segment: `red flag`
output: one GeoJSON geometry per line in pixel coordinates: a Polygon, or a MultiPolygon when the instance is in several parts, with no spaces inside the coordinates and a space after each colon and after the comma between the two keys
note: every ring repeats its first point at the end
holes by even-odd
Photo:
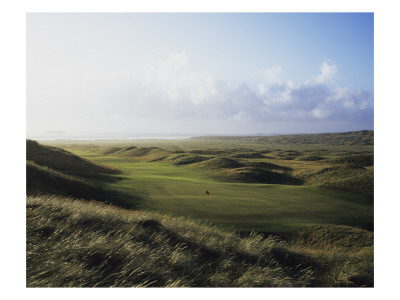
{"type": "Polygon", "coordinates": [[[205,193],[208,195],[210,194],[206,189],[205,193]]]}

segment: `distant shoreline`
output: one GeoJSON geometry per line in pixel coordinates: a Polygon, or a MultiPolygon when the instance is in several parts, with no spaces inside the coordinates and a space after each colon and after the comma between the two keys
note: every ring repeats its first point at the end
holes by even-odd
{"type": "MultiPolygon", "coordinates": [[[[103,141],[108,140],[168,140],[179,139],[202,138],[234,137],[253,137],[282,136],[305,135],[325,134],[346,133],[346,132],[331,132],[309,133],[274,133],[266,134],[268,133],[245,134],[192,134],[188,133],[184,134],[152,133],[78,133],[50,132],[42,133],[27,134],[26,139],[49,141],[65,140],[71,141],[75,140],[79,141],[92,140],[90,141],[101,140],[103,141]]],[[[348,132],[371,131],[375,130],[360,130],[358,131],[348,131],[348,132]]]]}

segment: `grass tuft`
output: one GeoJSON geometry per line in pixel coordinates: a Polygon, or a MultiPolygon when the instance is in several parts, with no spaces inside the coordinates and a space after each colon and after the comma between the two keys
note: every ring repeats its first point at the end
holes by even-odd
{"type": "MultiPolygon", "coordinates": [[[[323,229],[314,229],[306,234],[300,234],[295,243],[291,244],[272,237],[265,238],[255,232],[246,238],[242,238],[233,231],[228,231],[189,219],[170,217],[156,213],[126,210],[97,202],[90,202],[57,196],[28,196],[27,204],[27,287],[251,287],[336,286],[370,285],[371,273],[370,246],[363,247],[365,255],[358,257],[357,264],[353,252],[354,248],[347,249],[343,244],[337,244],[344,250],[339,253],[330,252],[328,256],[318,251],[318,247],[310,248],[306,242],[312,232],[316,235],[320,235],[323,229]],[[315,274],[320,274],[317,281],[315,274]]],[[[351,228],[346,228],[347,235],[351,234],[351,228]]],[[[333,226],[329,231],[334,232],[333,226]]]]}

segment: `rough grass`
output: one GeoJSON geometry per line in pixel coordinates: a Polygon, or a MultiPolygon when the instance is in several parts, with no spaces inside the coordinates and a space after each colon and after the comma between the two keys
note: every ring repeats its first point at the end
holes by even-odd
{"type": "Polygon", "coordinates": [[[347,153],[352,152],[369,153],[373,152],[374,144],[374,131],[357,131],[353,132],[322,134],[276,135],[278,136],[217,136],[199,137],[187,139],[173,140],[132,140],[123,141],[119,140],[97,141],[95,145],[90,141],[63,141],[59,140],[55,141],[42,141],[50,145],[54,145],[60,147],[70,147],[72,143],[74,147],[100,147],[104,148],[116,146],[123,147],[128,147],[133,145],[137,147],[160,147],[169,151],[178,150],[195,154],[206,155],[228,155],[237,152],[257,152],[265,154],[271,152],[282,150],[293,150],[302,152],[313,151],[317,155],[328,155],[328,153],[339,152],[347,153]]]}
{"type": "Polygon", "coordinates": [[[236,153],[229,155],[229,157],[234,158],[265,158],[265,156],[260,153],[256,152],[250,152],[248,153],[236,153]]]}
{"type": "MultiPolygon", "coordinates": [[[[179,146],[166,143],[168,150],[141,142],[134,146],[130,142],[123,145],[107,144],[108,149],[92,144],[76,146],[85,150],[77,154],[96,161],[118,167],[120,173],[92,169],[93,165],[103,167],[83,159],[65,160],[64,156],[73,154],[46,147],[41,148],[53,155],[51,159],[63,158],[62,163],[73,162],[90,168],[83,171],[72,163],[75,173],[70,173],[33,162],[27,162],[27,189],[35,195],[27,197],[27,285],[40,287],[143,286],[186,287],[225,287],[362,286],[373,286],[373,232],[351,227],[331,224],[343,224],[373,229],[373,207],[359,191],[373,191],[373,167],[361,168],[347,163],[333,167],[323,161],[278,160],[287,156],[318,155],[334,159],[350,153],[362,155],[365,147],[346,145],[341,149],[333,145],[329,151],[320,148],[309,151],[306,144],[299,144],[299,148],[293,147],[293,143],[282,144],[282,149],[266,150],[270,145],[263,142],[254,145],[255,137],[247,139],[230,139],[225,141],[215,140],[193,145],[179,142],[179,146]],[[275,185],[227,182],[218,177],[219,172],[244,172],[244,181],[259,171],[282,175],[295,174],[306,180],[306,184],[338,189],[349,189],[357,194],[303,186],[275,185]],[[139,190],[146,199],[147,209],[155,209],[177,215],[188,216],[222,225],[223,229],[194,220],[155,213],[126,210],[99,202],[75,200],[61,196],[47,196],[44,192],[100,200],[118,204],[121,191],[133,197],[139,190]],[[267,158],[241,158],[237,160],[209,159],[213,155],[255,152],[256,148],[275,157],[272,165],[267,158]],[[178,167],[166,158],[186,159],[195,154],[201,154],[209,160],[178,167]],[[226,228],[249,231],[258,230],[264,234],[249,233],[246,237],[226,228]],[[203,203],[204,185],[212,192],[205,207],[203,203]],[[285,243],[271,236],[272,232],[284,233],[285,243]],[[87,197],[78,192],[86,189],[90,191],[87,197]],[[214,161],[209,167],[197,168],[210,161],[214,161]],[[129,155],[136,150],[139,156],[129,155]],[[225,145],[219,151],[216,145],[225,145]]],[[[47,156],[42,154],[41,160],[49,164],[47,156]]],[[[62,166],[57,160],[53,165],[62,166]]]]}
{"type": "Polygon", "coordinates": [[[371,166],[374,164],[374,158],[373,154],[359,154],[355,155],[346,155],[329,160],[328,162],[334,164],[346,164],[354,166],[362,167],[371,166]]]}
{"type": "Polygon", "coordinates": [[[121,147],[109,147],[105,149],[104,148],[103,154],[107,155],[110,154],[117,152],[125,148],[121,147]]]}
{"type": "Polygon", "coordinates": [[[318,270],[313,274],[322,281],[328,282],[332,286],[365,286],[372,287],[374,284],[374,237],[373,232],[357,228],[345,226],[312,226],[298,233],[290,245],[290,250],[314,257],[323,265],[330,265],[329,271],[321,273],[318,270]]]}
{"type": "Polygon", "coordinates": [[[243,164],[233,159],[224,157],[215,157],[217,158],[212,158],[203,162],[198,163],[197,166],[206,168],[215,169],[235,168],[238,168],[243,167],[243,164]]]}
{"type": "MultiPolygon", "coordinates": [[[[214,169],[197,167],[206,161],[196,164],[177,166],[166,160],[155,162],[151,162],[134,159],[128,157],[108,156],[84,149],[71,149],[76,154],[109,165],[114,166],[121,170],[121,174],[114,176],[119,180],[103,184],[110,189],[117,190],[132,195],[138,195],[142,200],[139,207],[146,210],[156,210],[160,212],[206,220],[222,226],[231,227],[247,232],[254,230],[282,235],[306,226],[317,224],[338,224],[354,226],[365,228],[372,228],[373,220],[373,206],[364,194],[304,186],[283,184],[247,183],[237,181],[223,173],[233,171],[237,168],[214,169]],[[211,193],[210,197],[204,198],[205,189],[211,193]]],[[[294,170],[284,175],[290,175],[300,167],[307,171],[311,170],[316,171],[321,168],[319,162],[294,162],[285,162],[285,166],[293,166],[294,170]]],[[[278,165],[284,161],[274,160],[278,165]]]]}
{"type": "Polygon", "coordinates": [[[136,196],[125,194],[119,191],[115,191],[107,190],[83,178],[74,176],[49,168],[45,166],[41,166],[31,161],[26,161],[26,191],[28,195],[53,194],[58,195],[69,196],[77,198],[81,198],[90,200],[95,199],[108,202],[111,201],[116,205],[129,208],[134,208],[137,204],[139,199],[136,196]]]}
{"type": "MultiPolygon", "coordinates": [[[[177,165],[190,165],[196,167],[202,167],[214,172],[217,177],[224,173],[236,173],[228,170],[247,167],[254,168],[260,168],[284,174],[296,178],[298,183],[345,191],[365,192],[371,196],[373,188],[373,130],[330,134],[294,135],[288,135],[264,137],[203,137],[173,141],[156,140],[152,141],[141,140],[131,141],[112,141],[98,142],[94,145],[88,142],[73,143],[74,149],[84,149],[96,151],[112,151],[119,147],[125,150],[113,152],[110,156],[116,155],[129,157],[136,160],[153,162],[160,161],[170,162],[177,165]],[[316,173],[339,164],[351,168],[367,166],[368,172],[350,172],[345,169],[330,176],[321,175],[320,179],[316,173]],[[136,151],[140,154],[147,153],[142,156],[129,156],[129,151],[136,151]],[[173,158],[178,152],[182,155],[174,161],[169,159],[173,158]],[[234,159],[237,163],[222,161],[227,158],[234,159]],[[203,157],[209,160],[200,161],[203,157]],[[240,156],[237,160],[233,156],[240,156]]],[[[243,178],[245,182],[267,182],[251,179],[238,169],[239,176],[227,176],[225,180],[237,182],[239,178],[243,178]]]]}
{"type": "Polygon", "coordinates": [[[240,162],[249,167],[261,168],[269,170],[270,170],[288,171],[292,169],[291,168],[271,163],[260,161],[246,161],[248,160],[240,162]]]}
{"type": "Polygon", "coordinates": [[[92,193],[94,193],[95,185],[80,178],[75,177],[37,164],[32,161],[26,161],[27,175],[27,193],[38,193],[42,192],[49,193],[54,193],[64,195],[68,195],[68,190],[75,194],[74,196],[85,198],[92,193]]]}
{"type": "Polygon", "coordinates": [[[220,149],[195,149],[193,150],[188,150],[189,153],[197,154],[208,155],[222,155],[227,153],[227,151],[220,149]]]}
{"type": "Polygon", "coordinates": [[[314,155],[303,155],[298,157],[297,156],[296,160],[303,161],[316,161],[325,159],[325,158],[320,156],[314,155]]]}
{"type": "Polygon", "coordinates": [[[302,176],[302,178],[307,184],[325,188],[356,192],[367,194],[372,198],[374,189],[374,171],[360,167],[355,167],[351,165],[346,165],[342,166],[337,166],[325,168],[309,174],[302,176]]]}
{"type": "Polygon", "coordinates": [[[255,137],[256,142],[262,144],[292,144],[296,145],[311,144],[344,145],[348,145],[352,146],[359,145],[366,146],[374,144],[374,131],[362,130],[364,131],[358,131],[339,133],[315,134],[280,135],[276,136],[255,137]]]}
{"type": "Polygon", "coordinates": [[[343,248],[342,253],[313,253],[309,247],[297,243],[292,245],[272,237],[266,238],[254,233],[243,239],[233,231],[227,231],[185,218],[175,218],[159,214],[125,210],[96,202],[87,202],[54,196],[27,197],[27,287],[222,287],[274,287],[319,286],[356,286],[371,285],[370,261],[364,256],[359,257],[357,263],[349,259],[352,249],[343,248]],[[349,274],[353,276],[343,276],[344,269],[349,274]]]}
{"type": "Polygon", "coordinates": [[[223,173],[237,181],[242,182],[246,182],[274,184],[297,184],[297,185],[302,183],[302,181],[291,176],[287,174],[275,172],[273,171],[258,167],[244,167],[240,168],[236,168],[227,170],[223,173]]]}
{"type": "Polygon", "coordinates": [[[208,158],[203,156],[191,154],[178,154],[170,157],[169,156],[169,160],[173,162],[176,165],[184,165],[196,163],[204,161],[208,159],[210,158],[208,158]]]}
{"type": "Polygon", "coordinates": [[[52,169],[58,170],[63,172],[76,173],[80,173],[84,172],[89,173],[106,173],[110,174],[119,172],[116,168],[114,168],[89,161],[85,159],[75,155],[68,151],[59,148],[48,146],[43,145],[31,140],[26,140],[26,159],[35,163],[39,165],[48,167],[52,169]]]}
{"type": "Polygon", "coordinates": [[[367,247],[373,247],[374,242],[373,237],[374,237],[373,232],[363,229],[346,226],[341,226],[326,225],[322,226],[311,226],[303,230],[296,234],[295,245],[302,246],[309,246],[316,250],[324,250],[336,248],[344,248],[356,250],[361,250],[367,247]]]}

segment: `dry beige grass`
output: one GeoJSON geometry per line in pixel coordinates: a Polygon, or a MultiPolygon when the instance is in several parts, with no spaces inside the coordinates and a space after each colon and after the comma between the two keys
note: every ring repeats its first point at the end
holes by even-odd
{"type": "Polygon", "coordinates": [[[330,252],[329,257],[323,254],[309,252],[305,247],[298,244],[291,246],[272,237],[266,238],[254,233],[244,239],[233,231],[227,231],[186,218],[176,218],[160,214],[127,210],[96,202],[90,202],[55,196],[27,197],[27,286],[32,287],[143,287],[147,286],[180,287],[212,286],[216,287],[255,286],[280,287],[301,286],[348,286],[365,284],[365,273],[370,271],[362,259],[358,259],[357,268],[353,267],[352,259],[343,260],[343,255],[338,258],[330,252]]]}

